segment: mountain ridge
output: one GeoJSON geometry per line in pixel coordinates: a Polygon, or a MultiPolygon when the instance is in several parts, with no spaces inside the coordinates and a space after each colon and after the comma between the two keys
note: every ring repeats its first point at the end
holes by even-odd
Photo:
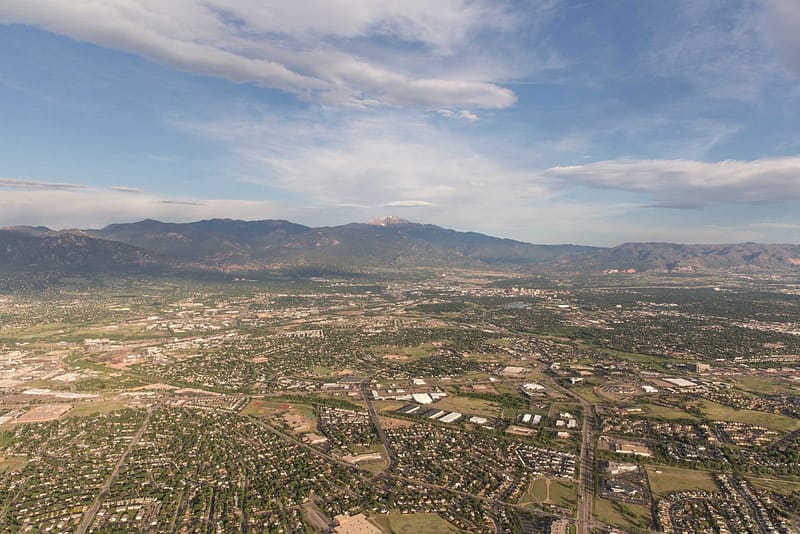
{"type": "Polygon", "coordinates": [[[52,230],[42,226],[19,226],[0,229],[0,267],[91,269],[117,270],[153,267],[241,272],[300,267],[331,267],[352,271],[374,268],[449,267],[522,271],[553,272],[651,271],[800,269],[800,245],[745,243],[715,244],[685,244],[654,242],[631,242],[612,247],[596,247],[570,244],[540,245],[472,232],[463,232],[390,216],[363,223],[351,223],[337,226],[311,227],[284,220],[207,219],[183,224],[146,219],[137,222],[111,224],[99,229],[52,230]]]}

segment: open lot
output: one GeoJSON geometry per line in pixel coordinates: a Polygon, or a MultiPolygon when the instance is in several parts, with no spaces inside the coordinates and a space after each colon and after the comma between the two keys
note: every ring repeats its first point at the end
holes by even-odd
{"type": "Polygon", "coordinates": [[[28,423],[50,421],[58,418],[71,409],[73,405],[67,404],[47,404],[32,408],[17,419],[17,423],[28,423]]]}
{"type": "Polygon", "coordinates": [[[679,408],[675,407],[664,406],[645,403],[640,405],[643,408],[658,419],[671,420],[697,420],[697,417],[679,408]]]}
{"type": "Polygon", "coordinates": [[[393,534],[447,534],[460,532],[459,530],[451,524],[446,521],[437,514],[429,513],[403,514],[398,512],[392,512],[387,515],[379,515],[374,518],[375,522],[387,531],[393,534]]]}
{"type": "Polygon", "coordinates": [[[787,432],[792,431],[800,427],[800,421],[786,416],[766,413],[750,410],[742,410],[733,408],[716,403],[707,400],[703,400],[701,406],[704,413],[709,419],[716,420],[737,422],[765,427],[772,430],[787,432]]]}
{"type": "Polygon", "coordinates": [[[466,414],[483,416],[496,417],[501,413],[498,405],[490,401],[461,396],[449,396],[435,403],[436,407],[440,409],[460,412],[466,414]]]}
{"type": "Polygon", "coordinates": [[[21,470],[27,462],[27,458],[17,456],[13,456],[5,457],[0,456],[0,474],[7,472],[13,472],[21,470]]]}
{"type": "Polygon", "coordinates": [[[693,490],[718,491],[718,487],[710,473],[705,471],[684,469],[662,466],[649,466],[646,468],[652,492],[659,495],[663,496],[669,493],[687,490],[693,490]]]}
{"type": "Polygon", "coordinates": [[[650,524],[650,511],[646,506],[616,502],[596,497],[593,501],[593,512],[596,518],[600,521],[627,529],[631,527],[644,530],[648,528],[650,524]]]}
{"type": "Polygon", "coordinates": [[[104,413],[108,413],[124,409],[126,405],[126,403],[120,400],[103,400],[105,401],[89,402],[84,402],[73,405],[71,409],[67,412],[67,416],[72,416],[79,417],[104,413]]]}
{"type": "Polygon", "coordinates": [[[573,482],[566,480],[556,479],[536,478],[531,483],[527,492],[520,501],[521,503],[533,501],[540,503],[550,503],[567,508],[575,506],[577,499],[576,491],[577,489],[573,482]]]}

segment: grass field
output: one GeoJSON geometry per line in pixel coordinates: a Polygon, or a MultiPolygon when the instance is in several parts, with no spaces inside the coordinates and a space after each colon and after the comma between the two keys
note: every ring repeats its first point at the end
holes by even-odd
{"type": "Polygon", "coordinates": [[[13,443],[14,441],[14,432],[10,431],[0,431],[0,448],[4,448],[13,443]]]}
{"type": "Polygon", "coordinates": [[[660,466],[651,466],[646,468],[652,492],[662,496],[672,492],[688,490],[693,490],[718,491],[718,488],[711,475],[705,471],[683,469],[660,466]]]}
{"type": "Polygon", "coordinates": [[[599,520],[606,523],[624,528],[634,527],[638,529],[647,529],[650,524],[650,512],[647,506],[624,503],[616,503],[606,499],[596,498],[593,502],[594,514],[599,520]]]}
{"type": "Polygon", "coordinates": [[[391,355],[403,356],[413,360],[430,356],[436,348],[432,343],[424,343],[419,345],[411,347],[389,346],[377,346],[371,347],[371,351],[378,356],[391,355]]]}
{"type": "Polygon", "coordinates": [[[704,413],[708,418],[714,420],[731,421],[754,425],[762,426],[773,430],[785,432],[792,431],[800,427],[800,422],[792,418],[785,416],[749,410],[740,410],[712,402],[707,400],[703,400],[701,406],[704,413]]]}
{"type": "Polygon", "coordinates": [[[793,395],[797,394],[797,385],[785,380],[775,378],[771,378],[748,376],[738,376],[735,380],[734,385],[746,391],[758,394],[784,394],[793,395]]]}
{"type": "MultiPolygon", "coordinates": [[[[549,496],[550,500],[553,504],[567,508],[574,507],[577,501],[576,487],[572,482],[564,480],[550,479],[549,496]]],[[[522,504],[533,501],[541,503],[545,501],[548,497],[547,478],[537,478],[531,484],[528,491],[523,497],[520,502],[522,504]]]]}
{"type": "Polygon", "coordinates": [[[21,470],[25,465],[27,463],[27,459],[25,458],[15,456],[5,457],[0,457],[0,474],[7,472],[12,472],[21,470]]]}
{"type": "Polygon", "coordinates": [[[102,401],[76,403],[65,415],[69,417],[82,417],[91,415],[108,413],[121,410],[125,408],[125,402],[118,400],[106,400],[102,401]]]}
{"type": "Polygon", "coordinates": [[[387,515],[381,515],[374,517],[375,522],[388,531],[394,534],[417,534],[421,533],[430,534],[447,534],[460,532],[457,528],[443,519],[438,514],[430,513],[404,514],[397,512],[392,512],[387,515]]]}
{"type": "Polygon", "coordinates": [[[257,417],[261,417],[271,415],[291,409],[294,412],[305,417],[314,418],[314,411],[312,405],[303,404],[289,403],[281,401],[267,401],[259,399],[253,399],[240,413],[243,415],[257,417]]]}
{"type": "Polygon", "coordinates": [[[314,366],[309,370],[317,376],[328,376],[333,374],[334,370],[328,367],[322,366],[314,366]]]}
{"type": "Polygon", "coordinates": [[[668,407],[652,404],[641,404],[640,406],[657,418],[667,420],[696,420],[697,417],[681,409],[672,407],[668,407]]]}
{"type": "Polygon", "coordinates": [[[748,479],[754,487],[768,491],[773,491],[782,494],[788,494],[794,492],[800,492],[800,480],[791,481],[789,480],[773,479],[753,477],[748,479]]]}
{"type": "Polygon", "coordinates": [[[499,407],[493,402],[461,396],[448,396],[435,404],[436,407],[440,409],[460,412],[464,414],[476,415],[494,417],[498,416],[500,413],[499,407]]]}
{"type": "Polygon", "coordinates": [[[591,403],[602,403],[606,401],[594,391],[594,386],[589,384],[589,385],[576,386],[572,386],[569,388],[572,392],[577,394],[585,399],[591,403]]]}
{"type": "Polygon", "coordinates": [[[373,405],[377,413],[388,413],[393,412],[402,407],[407,403],[399,401],[373,401],[373,405]]]}

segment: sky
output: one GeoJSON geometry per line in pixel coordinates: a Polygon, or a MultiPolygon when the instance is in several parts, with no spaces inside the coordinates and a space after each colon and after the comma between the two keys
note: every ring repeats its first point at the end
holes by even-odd
{"type": "Polygon", "coordinates": [[[281,219],[316,226],[362,222],[385,215],[537,243],[572,243],[609,246],[631,241],[714,243],[751,241],[800,243],[800,0],[402,0],[69,0],[1,0],[0,5],[0,225],[44,225],[53,228],[94,228],[149,218],[180,222],[212,218],[281,219]]]}

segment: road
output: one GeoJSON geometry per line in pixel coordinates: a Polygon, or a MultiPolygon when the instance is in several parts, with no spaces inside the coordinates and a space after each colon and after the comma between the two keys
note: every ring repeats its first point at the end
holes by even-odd
{"type": "Polygon", "coordinates": [[[391,446],[387,436],[383,428],[380,420],[373,405],[370,395],[368,384],[362,384],[362,394],[368,410],[369,415],[376,429],[378,435],[388,456],[389,464],[380,472],[384,472],[390,469],[396,464],[397,460],[396,456],[391,446]]]}
{"type": "Polygon", "coordinates": [[[580,403],[583,414],[581,448],[580,452],[579,497],[577,515],[577,534],[589,534],[591,527],[599,523],[592,520],[592,514],[594,490],[593,476],[594,466],[594,438],[592,429],[594,405],[590,404],[585,398],[559,385],[554,381],[548,381],[553,388],[575,399],[580,403]]]}
{"type": "Polygon", "coordinates": [[[85,534],[92,523],[109,490],[118,477],[121,468],[128,456],[141,439],[147,427],[152,412],[148,412],[140,428],[134,436],[126,449],[117,462],[112,472],[101,489],[90,508],[85,511],[81,521],[76,530],[76,534],[85,534]]]}
{"type": "MultiPolygon", "coordinates": [[[[469,493],[445,486],[429,483],[416,479],[406,477],[393,473],[383,472],[371,478],[376,481],[380,476],[427,488],[445,491],[449,493],[471,498],[492,505],[503,506],[556,518],[563,518],[563,513],[546,509],[543,505],[536,505],[529,503],[524,506],[506,502],[484,496],[469,493]]],[[[273,433],[286,440],[296,444],[311,453],[366,476],[367,472],[355,465],[348,463],[306,443],[300,439],[285,432],[253,416],[246,416],[264,429],[273,433]]]]}
{"type": "Polygon", "coordinates": [[[578,534],[589,534],[592,520],[593,482],[593,473],[594,465],[593,460],[594,446],[592,430],[592,414],[593,406],[581,397],[575,396],[580,400],[583,412],[583,420],[581,450],[580,454],[581,464],[579,478],[579,498],[577,520],[578,534]]]}

